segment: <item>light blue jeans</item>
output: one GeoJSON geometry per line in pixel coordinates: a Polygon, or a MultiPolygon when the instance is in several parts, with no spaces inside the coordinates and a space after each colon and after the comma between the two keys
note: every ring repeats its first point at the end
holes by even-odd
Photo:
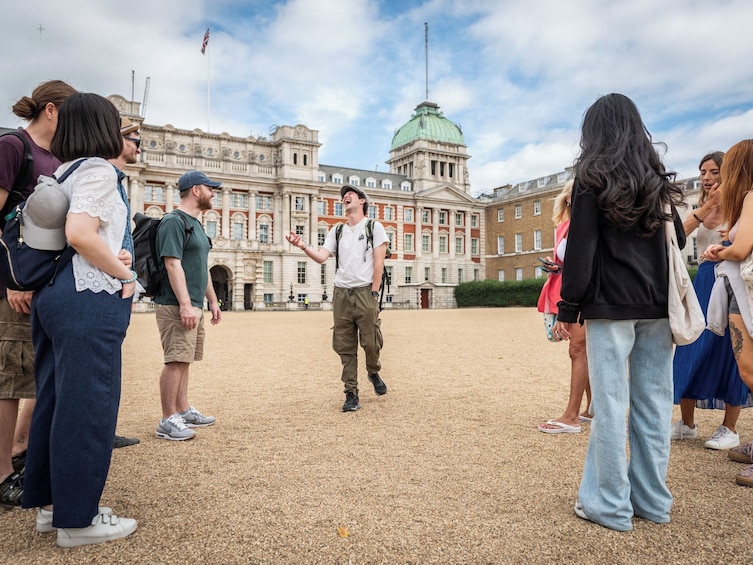
{"type": "Polygon", "coordinates": [[[594,414],[589,443],[578,497],[589,520],[615,530],[628,531],[633,529],[632,520],[633,515],[659,523],[669,523],[672,497],[666,485],[666,479],[670,450],[670,434],[673,394],[672,357],[673,353],[671,333],[668,318],[645,320],[586,320],[586,341],[594,414]],[[629,460],[625,444],[629,436],[629,460]]]}

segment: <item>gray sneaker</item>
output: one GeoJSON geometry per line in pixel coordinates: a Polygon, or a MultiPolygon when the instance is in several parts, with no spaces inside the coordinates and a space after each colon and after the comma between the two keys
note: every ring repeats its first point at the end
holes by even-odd
{"type": "Polygon", "coordinates": [[[193,430],[189,429],[181,416],[177,413],[170,415],[167,419],[162,419],[158,425],[156,435],[158,438],[177,441],[181,441],[190,439],[194,437],[195,433],[193,430]]]}
{"type": "Polygon", "coordinates": [[[184,413],[179,413],[179,415],[184,421],[186,426],[190,428],[209,426],[215,423],[215,417],[202,414],[192,406],[189,406],[189,409],[184,413]]]}

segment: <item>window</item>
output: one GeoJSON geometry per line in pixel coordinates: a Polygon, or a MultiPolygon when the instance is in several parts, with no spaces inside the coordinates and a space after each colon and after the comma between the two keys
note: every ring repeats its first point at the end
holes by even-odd
{"type": "Polygon", "coordinates": [[[406,182],[402,182],[404,183],[401,183],[401,190],[406,192],[411,191],[411,187],[410,183],[406,182]]]}
{"type": "Polygon", "coordinates": [[[522,281],[523,279],[523,269],[521,268],[516,268],[515,271],[516,281],[522,281]]]}
{"type": "Polygon", "coordinates": [[[381,181],[381,188],[384,189],[392,189],[392,182],[389,180],[385,180],[387,179],[381,181]]]}
{"type": "Polygon", "coordinates": [[[305,198],[300,196],[296,196],[295,199],[295,210],[298,211],[304,211],[305,209],[305,198]]]}
{"type": "Polygon", "coordinates": [[[502,255],[505,253],[504,248],[504,236],[498,236],[497,239],[497,253],[498,255],[502,255]]]}
{"type": "Polygon", "coordinates": [[[464,253],[463,252],[463,238],[461,237],[456,237],[455,240],[455,253],[459,255],[464,253]]]}
{"type": "Polygon", "coordinates": [[[533,215],[536,216],[541,215],[541,201],[537,200],[533,202],[533,215]]]}
{"type": "Polygon", "coordinates": [[[221,208],[222,206],[221,199],[221,195],[218,191],[213,191],[212,203],[212,207],[215,208],[221,208]]]}
{"type": "Polygon", "coordinates": [[[477,228],[478,226],[478,222],[479,216],[475,214],[472,214],[471,217],[471,227],[473,228],[477,228]]]}
{"type": "Polygon", "coordinates": [[[146,185],[144,189],[144,202],[164,203],[165,199],[164,190],[162,186],[146,185]]]}
{"type": "Polygon", "coordinates": [[[431,219],[431,211],[429,210],[422,210],[422,220],[421,220],[423,224],[426,224],[430,223],[431,219]]]}
{"type": "Polygon", "coordinates": [[[339,217],[343,216],[343,206],[342,202],[335,202],[334,207],[334,215],[339,217]]]}
{"type": "Polygon", "coordinates": [[[258,226],[259,232],[259,236],[258,238],[260,243],[265,243],[263,244],[269,243],[269,225],[265,224],[261,224],[258,226]]]}
{"type": "Polygon", "coordinates": [[[248,195],[239,193],[230,193],[230,202],[231,208],[238,209],[248,209],[248,195]]]}
{"type": "Polygon", "coordinates": [[[327,232],[327,228],[318,228],[317,233],[317,244],[320,248],[321,247],[323,246],[326,239],[327,232]]]}
{"type": "Polygon", "coordinates": [[[263,261],[263,281],[265,284],[269,284],[273,283],[273,261],[263,261]]]}
{"type": "Polygon", "coordinates": [[[534,250],[541,250],[542,248],[542,240],[541,238],[542,234],[541,230],[534,230],[534,250]]]}
{"type": "Polygon", "coordinates": [[[522,238],[522,233],[518,233],[516,234],[515,235],[515,252],[518,253],[522,252],[522,245],[523,247],[522,238]]]}
{"type": "Polygon", "coordinates": [[[479,251],[479,239],[477,238],[472,238],[471,241],[471,254],[474,255],[478,255],[479,251]]]}
{"type": "Polygon", "coordinates": [[[205,230],[208,237],[213,239],[217,237],[218,229],[218,225],[217,221],[211,220],[206,221],[205,230]]]}
{"type": "Polygon", "coordinates": [[[413,209],[411,208],[404,208],[404,222],[413,222],[413,209]]]}
{"type": "Polygon", "coordinates": [[[341,174],[334,174],[332,177],[332,182],[335,184],[343,184],[343,178],[341,174]]]}
{"type": "Polygon", "coordinates": [[[322,286],[326,285],[326,265],[327,264],[324,263],[320,264],[320,283],[322,286]]]}
{"type": "Polygon", "coordinates": [[[447,269],[446,267],[442,267],[441,270],[441,282],[442,284],[446,284],[447,282],[447,269]]]}
{"type": "Polygon", "coordinates": [[[430,236],[428,235],[422,235],[422,252],[429,252],[431,251],[430,246],[430,236]]]}
{"type": "Polygon", "coordinates": [[[293,163],[295,166],[298,162],[298,155],[297,153],[293,153],[293,163]]]}
{"type": "Polygon", "coordinates": [[[535,278],[538,279],[542,278],[544,276],[544,272],[541,266],[536,266],[534,270],[535,278]]]}
{"type": "Polygon", "coordinates": [[[413,252],[413,247],[414,243],[413,238],[414,238],[413,234],[404,234],[404,251],[407,252],[413,252]]]}
{"type": "Polygon", "coordinates": [[[306,284],[306,272],[307,262],[297,262],[297,280],[298,284],[306,284]]]}
{"type": "Polygon", "coordinates": [[[318,216],[322,216],[327,214],[327,202],[325,201],[318,201],[317,204],[317,214],[318,216]]]}
{"type": "Polygon", "coordinates": [[[440,235],[439,240],[439,252],[442,253],[448,253],[447,244],[448,237],[445,235],[440,235]]]}
{"type": "Polygon", "coordinates": [[[515,219],[518,219],[522,218],[522,205],[518,204],[516,204],[514,208],[514,213],[515,219]]]}
{"type": "Polygon", "coordinates": [[[473,274],[473,279],[474,281],[478,281],[479,279],[479,269],[475,268],[473,274]]]}
{"type": "Polygon", "coordinates": [[[263,295],[263,299],[265,303],[266,304],[274,302],[273,294],[271,293],[266,293],[263,295]]]}
{"type": "Polygon", "coordinates": [[[375,219],[377,218],[377,207],[371,204],[368,208],[368,218],[375,219]]]}
{"type": "Polygon", "coordinates": [[[458,283],[462,283],[463,281],[463,269],[461,268],[459,268],[457,274],[457,281],[458,283]]]}
{"type": "Polygon", "coordinates": [[[299,224],[295,226],[295,231],[296,235],[303,237],[304,235],[304,229],[305,229],[304,225],[301,225],[299,224]]]}
{"type": "Polygon", "coordinates": [[[429,267],[425,267],[424,270],[424,280],[428,281],[430,277],[430,269],[429,267]]]}
{"type": "Polygon", "coordinates": [[[447,212],[443,211],[439,211],[439,224],[442,225],[447,225],[447,212]]]}
{"type": "Polygon", "coordinates": [[[360,178],[356,176],[350,176],[348,181],[350,185],[356,187],[360,186],[360,178]]]}
{"type": "Polygon", "coordinates": [[[405,267],[404,281],[407,285],[408,284],[412,282],[412,272],[413,268],[411,267],[405,267]]]}
{"type": "Polygon", "coordinates": [[[564,183],[567,178],[567,174],[566,172],[562,172],[557,174],[557,182],[560,183],[564,183]]]}
{"type": "Polygon", "coordinates": [[[376,180],[372,178],[367,178],[365,182],[366,187],[371,188],[375,188],[376,186],[376,180]]]}
{"type": "Polygon", "coordinates": [[[256,196],[256,210],[273,210],[272,201],[272,197],[268,196],[256,196]]]}
{"type": "Polygon", "coordinates": [[[545,178],[541,178],[537,179],[537,186],[538,188],[542,188],[546,185],[548,178],[544,177],[545,178]]]}
{"type": "Polygon", "coordinates": [[[383,209],[384,220],[389,221],[393,221],[394,219],[394,208],[388,206],[383,209]]]}
{"type": "Polygon", "coordinates": [[[504,221],[504,210],[505,209],[501,208],[497,210],[497,222],[499,223],[504,221]]]}
{"type": "Polygon", "coordinates": [[[498,281],[503,282],[504,282],[505,278],[505,273],[504,269],[499,269],[498,272],[498,281]]]}
{"type": "Polygon", "coordinates": [[[239,240],[243,239],[244,223],[236,221],[232,223],[232,230],[231,239],[235,240],[239,240]]]}
{"type": "Polygon", "coordinates": [[[462,213],[456,213],[455,216],[455,226],[458,227],[462,227],[464,224],[464,214],[462,213]]]}

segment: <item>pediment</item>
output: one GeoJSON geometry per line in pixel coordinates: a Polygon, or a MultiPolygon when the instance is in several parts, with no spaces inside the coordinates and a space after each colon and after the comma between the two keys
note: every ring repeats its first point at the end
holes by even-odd
{"type": "Polygon", "coordinates": [[[477,203],[476,199],[451,184],[443,184],[415,193],[416,200],[430,199],[434,201],[463,204],[477,203]]]}

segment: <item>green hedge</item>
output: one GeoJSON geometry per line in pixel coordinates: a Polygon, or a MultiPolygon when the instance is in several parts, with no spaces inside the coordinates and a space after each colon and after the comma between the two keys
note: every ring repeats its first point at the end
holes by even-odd
{"type": "MultiPolygon", "coordinates": [[[[535,306],[546,278],[528,279],[521,281],[506,281],[502,282],[491,279],[461,283],[455,289],[454,293],[456,301],[458,307],[495,307],[518,306],[524,307],[535,306]]],[[[691,267],[688,272],[693,279],[698,271],[698,267],[691,267]]]]}
{"type": "Polygon", "coordinates": [[[520,281],[506,281],[486,280],[461,283],[455,289],[455,297],[458,307],[494,307],[517,306],[536,306],[541,290],[546,278],[530,279],[520,281]]]}

